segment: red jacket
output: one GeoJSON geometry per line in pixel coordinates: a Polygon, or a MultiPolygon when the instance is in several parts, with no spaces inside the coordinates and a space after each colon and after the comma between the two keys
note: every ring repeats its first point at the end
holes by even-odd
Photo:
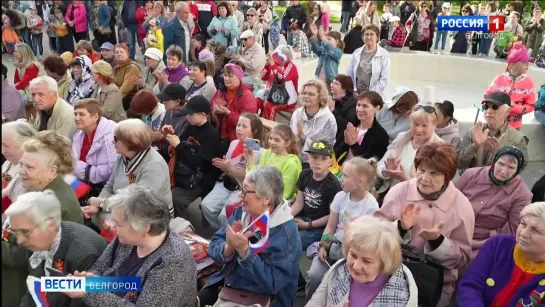
{"type": "MultiPolygon", "coordinates": [[[[94,62],[101,60],[101,56],[97,52],[93,50],[91,55],[88,57],[90,58],[92,63],[96,63],[94,62]]],[[[73,58],[75,58],[80,55],[79,54],[77,50],[75,50],[73,54],[73,58]]]]}
{"type": "MultiPolygon", "coordinates": [[[[245,84],[241,83],[240,87],[238,88],[236,97],[229,106],[230,113],[228,116],[223,114],[218,116],[218,125],[221,139],[228,138],[232,141],[237,139],[236,134],[236,128],[240,114],[241,114],[246,112],[256,114],[258,109],[257,102],[252,92],[245,84]]],[[[227,92],[218,91],[211,100],[211,107],[213,108],[216,101],[219,98],[226,100],[225,96],[227,92]]]]}
{"type": "Polygon", "coordinates": [[[190,4],[189,4],[191,15],[192,13],[195,24],[195,27],[192,34],[196,34],[200,32],[198,25],[199,13],[198,6],[192,3],[190,4]]]}
{"type": "Polygon", "coordinates": [[[137,21],[138,27],[138,34],[142,40],[146,35],[146,30],[143,29],[143,24],[145,21],[147,13],[147,11],[144,7],[140,6],[136,11],[136,13],[135,17],[137,21]]]}
{"type": "Polygon", "coordinates": [[[291,61],[287,61],[283,68],[279,67],[275,64],[271,65],[266,64],[262,71],[260,76],[263,81],[267,81],[267,88],[270,90],[274,82],[275,78],[285,83],[286,85],[291,82],[293,85],[293,90],[288,90],[288,94],[290,95],[289,105],[297,101],[298,97],[298,81],[299,79],[297,67],[291,61]]]}
{"type": "Polygon", "coordinates": [[[18,90],[23,90],[29,86],[30,81],[37,77],[39,73],[39,69],[38,68],[35,64],[31,64],[25,71],[25,73],[21,79],[19,76],[19,72],[17,68],[15,69],[14,80],[15,88],[18,90]]]}

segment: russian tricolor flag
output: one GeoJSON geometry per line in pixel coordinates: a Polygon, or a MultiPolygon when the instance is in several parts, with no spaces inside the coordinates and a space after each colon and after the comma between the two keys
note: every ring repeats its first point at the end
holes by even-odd
{"type": "Polygon", "coordinates": [[[252,223],[255,227],[254,232],[261,231],[262,235],[261,239],[255,243],[249,243],[250,250],[254,254],[258,254],[262,251],[266,249],[268,245],[269,231],[269,223],[270,221],[269,210],[268,210],[260,216],[252,223]]]}
{"type": "Polygon", "coordinates": [[[28,275],[26,283],[29,291],[37,307],[49,307],[49,305],[46,297],[46,293],[41,291],[41,280],[33,276],[28,275]]]}
{"type": "Polygon", "coordinates": [[[91,186],[85,183],[74,175],[70,174],[64,176],[64,180],[69,184],[75,193],[78,199],[83,197],[87,195],[90,191],[91,190],[91,186]]]}

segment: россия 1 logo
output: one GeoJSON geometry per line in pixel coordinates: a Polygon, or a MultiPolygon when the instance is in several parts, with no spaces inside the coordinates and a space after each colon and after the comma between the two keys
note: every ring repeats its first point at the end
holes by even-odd
{"type": "Polygon", "coordinates": [[[505,16],[438,16],[438,31],[485,31],[496,32],[504,30],[505,16]]]}

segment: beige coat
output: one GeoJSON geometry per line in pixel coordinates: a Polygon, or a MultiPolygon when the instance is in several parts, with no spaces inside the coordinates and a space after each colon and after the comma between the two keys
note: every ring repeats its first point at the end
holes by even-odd
{"type": "MultiPolygon", "coordinates": [[[[77,129],[75,123],[74,108],[63,99],[58,97],[53,107],[53,111],[51,116],[47,123],[47,130],[53,130],[64,136],[68,137],[71,140],[77,129]]],[[[35,119],[33,123],[37,130],[39,129],[42,118],[42,112],[38,111],[35,119]]]]}
{"type": "Polygon", "coordinates": [[[92,93],[90,98],[97,99],[100,103],[102,107],[103,111],[103,116],[106,118],[116,122],[119,122],[127,118],[125,110],[123,109],[122,100],[122,96],[120,91],[116,84],[112,83],[106,86],[101,88],[101,92],[99,94],[99,86],[96,86],[92,93]]]}
{"type": "Polygon", "coordinates": [[[261,72],[265,66],[266,62],[266,57],[265,50],[261,47],[260,43],[256,41],[256,43],[250,48],[244,49],[242,55],[239,60],[244,64],[245,68],[244,73],[245,71],[245,76],[250,76],[258,78],[260,77],[261,72]]]}
{"type": "Polygon", "coordinates": [[[67,73],[59,80],[58,85],[58,96],[63,99],[66,99],[68,95],[70,85],[71,81],[71,76],[69,72],[67,70],[67,73]]]}

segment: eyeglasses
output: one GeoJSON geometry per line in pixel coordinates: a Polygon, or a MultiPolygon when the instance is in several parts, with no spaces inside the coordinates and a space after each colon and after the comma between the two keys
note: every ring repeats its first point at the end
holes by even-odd
{"type": "Polygon", "coordinates": [[[241,198],[243,198],[248,194],[255,194],[255,191],[251,191],[247,190],[244,188],[242,188],[241,191],[241,198]]]}
{"type": "Polygon", "coordinates": [[[481,106],[483,110],[488,110],[490,108],[495,111],[496,110],[498,110],[499,106],[494,104],[486,103],[487,102],[483,103],[482,104],[481,106]]]}
{"type": "Polygon", "coordinates": [[[33,231],[40,225],[38,224],[31,229],[25,232],[20,230],[14,230],[8,229],[8,233],[9,232],[15,236],[18,237],[23,237],[28,238],[32,231],[33,231]]]}
{"type": "Polygon", "coordinates": [[[301,96],[305,96],[314,97],[318,95],[317,93],[307,92],[303,92],[302,91],[301,96]]]}
{"type": "Polygon", "coordinates": [[[252,14],[247,14],[248,17],[253,17],[256,15],[252,14]]]}

